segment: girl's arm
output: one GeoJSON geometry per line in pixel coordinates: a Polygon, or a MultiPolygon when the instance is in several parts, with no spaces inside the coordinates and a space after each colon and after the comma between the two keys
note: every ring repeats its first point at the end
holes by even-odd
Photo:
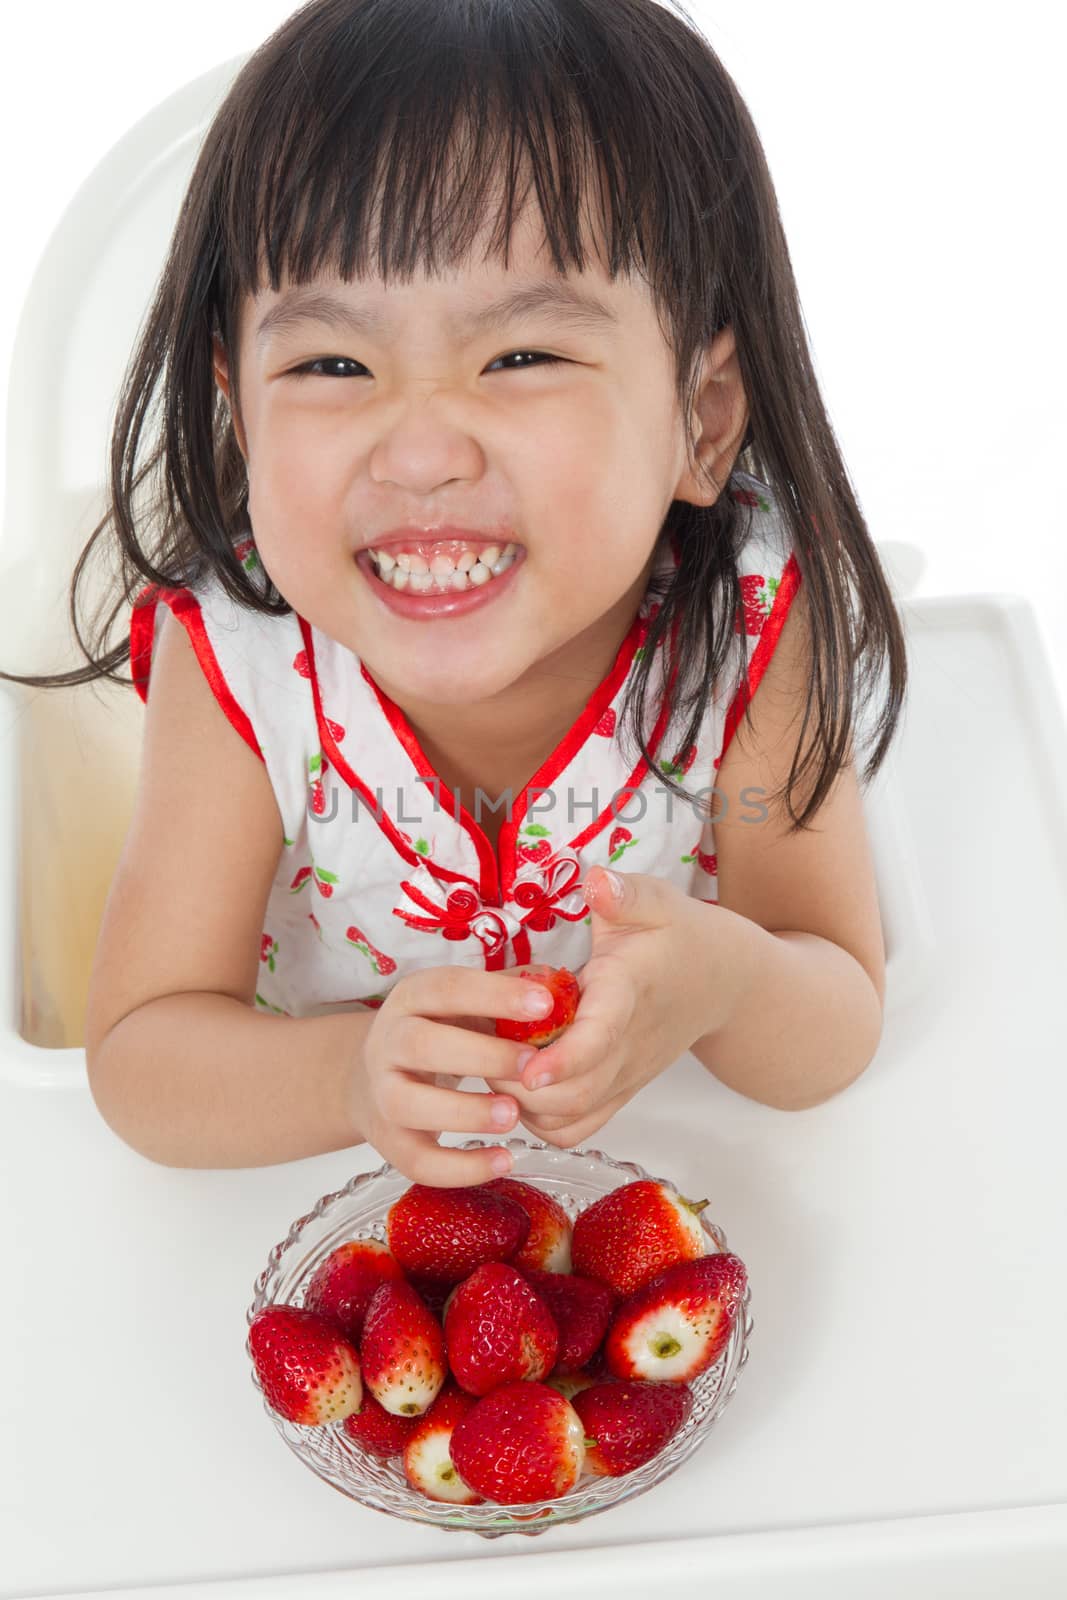
{"type": "Polygon", "coordinates": [[[875,1056],[882,1032],[885,985],[885,955],[876,880],[857,775],[851,760],[843,767],[808,828],[790,835],[784,805],[760,807],[760,798],[784,787],[800,735],[800,712],[811,667],[810,620],[803,587],[795,596],[774,652],[751,704],[751,721],[738,723],[717,774],[715,844],[718,860],[719,911],[733,912],[734,982],[730,1020],[697,1040],[691,1051],[716,1077],[745,1095],[781,1109],[804,1109],[826,1100],[855,1080],[875,1056]]]}
{"type": "MultiPolygon", "coordinates": [[[[745,917],[734,917],[733,1005],[728,1023],[694,1041],[690,1052],[722,1083],[750,1098],[782,1110],[802,1110],[824,1102],[853,1082],[873,1059],[880,1041],[883,1023],[882,999],[869,973],[852,954],[828,938],[800,930],[770,932],[745,917]]],[[[694,971],[706,970],[712,983],[721,970],[722,932],[715,929],[714,952],[702,963],[700,950],[694,951],[694,971]]]]}
{"type": "Polygon", "coordinates": [[[114,1131],[140,1153],[170,1166],[223,1167],[270,1164],[362,1143],[357,1091],[359,1054],[374,1013],[350,1013],[302,1019],[256,1013],[253,1005],[265,906],[283,846],[283,828],[265,766],[223,716],[200,669],[184,630],[168,611],[154,652],[138,793],[133,817],[107,900],[90,980],[85,1043],[90,1086],[97,1106],[114,1131]]]}

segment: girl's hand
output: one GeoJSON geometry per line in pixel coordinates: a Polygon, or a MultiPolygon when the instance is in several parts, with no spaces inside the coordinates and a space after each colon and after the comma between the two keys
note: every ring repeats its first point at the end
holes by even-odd
{"type": "Polygon", "coordinates": [[[733,1010],[732,918],[716,916],[716,909],[690,897],[670,883],[650,875],[597,871],[587,880],[586,895],[592,909],[592,954],[577,976],[581,993],[575,1020],[558,1040],[538,1051],[519,1084],[506,1087],[521,1105],[521,1123],[537,1137],[561,1147],[574,1146],[590,1136],[703,1035],[724,1023],[733,1010]],[[616,902],[609,887],[612,875],[622,884],[622,898],[616,902]],[[548,1074],[550,1085],[535,1089],[535,1079],[548,1074]]]}
{"type": "Polygon", "coordinates": [[[397,981],[366,1033],[357,1072],[357,1122],[366,1140],[411,1181],[438,1186],[464,1186],[485,1182],[511,1168],[511,1157],[498,1146],[472,1152],[437,1146],[436,1135],[443,1131],[495,1135],[514,1128],[519,1108],[513,1093],[481,1094],[447,1087],[448,1082],[470,1076],[506,1080],[505,1089],[515,1086],[524,1062],[538,1055],[536,1049],[496,1037],[493,1024],[497,1017],[522,1018],[545,1014],[552,1006],[549,995],[538,1013],[527,1008],[532,1000],[541,1003],[541,994],[522,978],[445,965],[421,970],[397,981]],[[493,1164],[496,1157],[506,1164],[498,1170],[493,1164]]]}

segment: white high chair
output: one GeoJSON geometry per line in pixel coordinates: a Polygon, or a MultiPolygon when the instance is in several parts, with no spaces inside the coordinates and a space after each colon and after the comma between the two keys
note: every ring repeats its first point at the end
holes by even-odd
{"type": "MultiPolygon", "coordinates": [[[[524,1596],[562,1563],[624,1596],[698,1572],[727,1600],[787,1572],[790,1597],[945,1593],[943,1574],[966,1575],[970,1595],[1045,1594],[1044,1574],[1067,1578],[1061,1230],[1065,1050],[1059,1004],[1067,942],[1067,738],[1032,607],[1018,595],[917,596],[924,557],[912,544],[879,541],[909,633],[912,679],[903,728],[865,799],[887,949],[886,1028],[876,1060],[847,1093],[799,1117],[748,1102],[709,1079],[689,1056],[669,1070],[673,1095],[693,1094],[689,1148],[667,1095],[626,1108],[603,1133],[603,1146],[703,1191],[700,1162],[715,1160],[714,1212],[754,1274],[752,1362],[712,1442],[687,1466],[689,1497],[654,1491],[615,1513],[549,1535],[508,1562],[509,1593],[524,1596]],[[996,771],[1012,772],[1017,788],[997,811],[996,771]],[[872,1459],[847,1459],[860,1427],[872,1459]]],[[[69,1185],[105,1270],[84,1276],[85,1296],[105,1291],[102,1332],[85,1331],[98,1382],[111,1350],[107,1305],[141,1322],[142,1341],[123,1339],[123,1361],[144,1362],[139,1393],[151,1386],[152,1324],[108,1254],[148,1263],[153,1242],[139,1219],[155,1196],[181,1196],[167,1226],[175,1270],[196,1277],[212,1345],[190,1358],[205,1364],[223,1346],[242,1385],[238,1315],[267,1248],[317,1196],[378,1159],[364,1148],[249,1174],[180,1173],[145,1162],[114,1138],[90,1104],[81,1039],[95,931],[131,811],[144,710],[131,689],[26,690],[0,683],[0,1166],[26,1282],[22,1326],[45,1351],[58,1325],[32,1287],[36,1256],[64,1233],[66,1212],[41,1203],[49,1182],[69,1185]],[[222,1205],[230,1228],[206,1267],[203,1244],[222,1205]],[[118,1209],[97,1214],[104,1188],[118,1209]]],[[[0,580],[1,667],[27,673],[80,662],[67,628],[67,586],[74,559],[101,511],[108,433],[120,382],[205,128],[243,59],[201,76],[129,131],[92,174],[56,227],[24,305],[13,362],[0,580]]],[[[62,1588],[188,1581],[221,1595],[210,1574],[300,1572],[293,1594],[328,1586],[322,1564],[372,1566],[391,1594],[418,1593],[419,1560],[451,1558],[433,1569],[440,1594],[491,1594],[501,1582],[498,1547],[454,1546],[326,1495],[237,1403],[230,1432],[214,1436],[215,1458],[256,1479],[251,1511],[229,1502],[197,1469],[193,1436],[171,1441],[185,1465],[164,1512],[194,1540],[156,1540],[162,1509],[136,1467],[152,1435],[101,1440],[83,1457],[6,1479],[0,1466],[0,1506],[21,1506],[3,1540],[11,1583],[62,1588]],[[37,1535],[98,1477],[123,1514],[123,1541],[102,1512],[68,1547],[45,1559],[37,1535]],[[266,1525],[291,1528],[289,1545],[264,1544],[266,1525]]],[[[161,1419],[196,1414],[197,1390],[174,1358],[175,1399],[159,1401],[161,1419]]],[[[36,1460],[36,1415],[28,1389],[16,1411],[17,1444],[36,1460]]]]}

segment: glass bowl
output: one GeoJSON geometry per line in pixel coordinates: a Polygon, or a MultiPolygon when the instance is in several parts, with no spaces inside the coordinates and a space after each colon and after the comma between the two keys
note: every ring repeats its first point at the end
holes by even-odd
{"type": "MultiPolygon", "coordinates": [[[[462,1530],[493,1538],[509,1532],[532,1534],[606,1510],[647,1491],[679,1468],[699,1447],[733,1393],[748,1356],[748,1338],[753,1326],[747,1288],[723,1355],[690,1384],[694,1404],[687,1422],[658,1455],[636,1470],[617,1477],[584,1474],[569,1493],[551,1500],[515,1505],[489,1502],[468,1506],[433,1501],[407,1484],[400,1455],[384,1461],[364,1451],[344,1433],[339,1423],[313,1427],[292,1424],[263,1403],[268,1415],[289,1448],[321,1479],[366,1507],[445,1530],[462,1530]]],[[[275,1246],[255,1284],[247,1322],[271,1302],[302,1306],[306,1286],[315,1269],[340,1242],[366,1237],[386,1242],[385,1214],[412,1182],[388,1163],[369,1173],[358,1175],[340,1190],[322,1197],[308,1214],[294,1221],[285,1240],[275,1246]]],[[[589,1204],[624,1183],[654,1177],[637,1164],[615,1160],[598,1150],[571,1150],[514,1138],[468,1141],[458,1148],[502,1145],[514,1155],[513,1177],[531,1181],[558,1201],[572,1219],[589,1204]]],[[[724,1233],[701,1215],[709,1251],[728,1249],[724,1233]]],[[[262,1391],[253,1365],[252,1382],[262,1391]]]]}

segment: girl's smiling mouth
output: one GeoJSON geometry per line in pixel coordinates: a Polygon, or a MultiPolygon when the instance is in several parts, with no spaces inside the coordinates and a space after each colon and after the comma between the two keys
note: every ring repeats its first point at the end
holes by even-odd
{"type": "Polygon", "coordinates": [[[440,545],[424,553],[418,549],[370,549],[369,554],[374,562],[377,576],[397,590],[415,593],[461,593],[483,586],[504,573],[516,558],[520,548],[514,541],[504,545],[494,544],[477,551],[469,547],[461,549],[454,545],[440,545]]]}
{"type": "Polygon", "coordinates": [[[416,621],[464,616],[509,591],[526,554],[520,545],[490,546],[477,557],[470,551],[460,553],[456,559],[439,551],[430,561],[418,553],[363,550],[356,555],[356,565],[363,572],[380,602],[394,613],[416,621]],[[487,566],[484,557],[492,558],[487,566]]]}

